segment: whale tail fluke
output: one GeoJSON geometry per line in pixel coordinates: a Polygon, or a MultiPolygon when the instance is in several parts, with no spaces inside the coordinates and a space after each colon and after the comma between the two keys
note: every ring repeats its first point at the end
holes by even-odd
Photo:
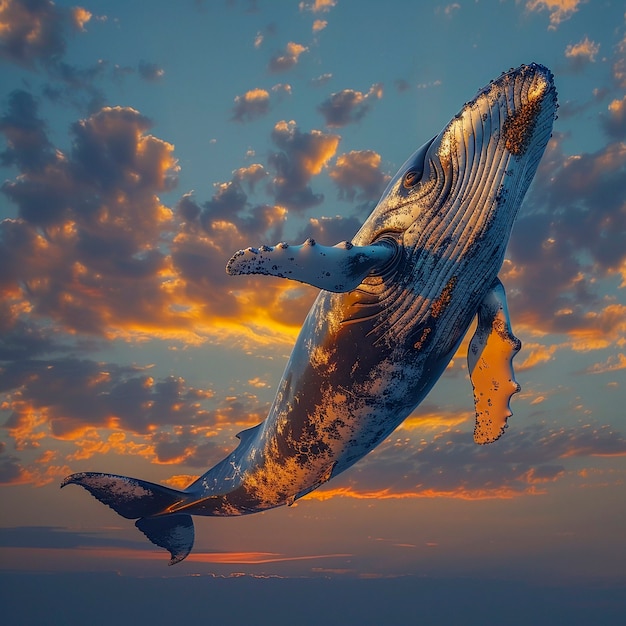
{"type": "Polygon", "coordinates": [[[185,501],[187,496],[184,492],[146,481],[129,477],[95,472],[81,472],[69,476],[62,482],[61,487],[71,484],[80,485],[101,502],[105,504],[127,519],[137,519],[136,526],[152,543],[168,550],[171,556],[170,565],[180,562],[187,556],[193,547],[194,537],[194,528],[191,516],[186,514],[168,514],[175,506],[185,501]]]}
{"type": "Polygon", "coordinates": [[[152,543],[169,551],[171,556],[169,565],[173,565],[185,559],[193,547],[195,532],[192,517],[186,514],[177,514],[160,517],[140,518],[134,524],[152,543]]]}

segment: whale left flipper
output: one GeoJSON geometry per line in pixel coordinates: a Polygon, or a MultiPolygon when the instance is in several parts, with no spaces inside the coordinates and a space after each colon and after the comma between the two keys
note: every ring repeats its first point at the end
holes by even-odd
{"type": "Polygon", "coordinates": [[[262,274],[291,279],[329,291],[343,293],[356,289],[365,277],[374,269],[382,266],[393,258],[396,252],[395,246],[390,242],[380,242],[365,246],[357,246],[346,241],[331,247],[318,244],[312,239],[308,239],[303,244],[296,246],[280,243],[272,247],[249,248],[236,252],[225,267],[229,275],[254,274],[262,274]]]}
{"type": "Polygon", "coordinates": [[[481,303],[478,310],[478,325],[468,347],[468,366],[473,387],[476,416],[474,439],[477,444],[490,443],[498,439],[504,431],[508,417],[512,414],[509,406],[510,398],[521,389],[515,379],[512,360],[521,347],[521,342],[512,332],[504,288],[501,281],[498,278],[481,303]]]}

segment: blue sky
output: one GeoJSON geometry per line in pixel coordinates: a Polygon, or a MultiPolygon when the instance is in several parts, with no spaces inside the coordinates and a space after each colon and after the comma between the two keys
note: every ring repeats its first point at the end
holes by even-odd
{"type": "Polygon", "coordinates": [[[6,572],[121,572],[123,576],[270,575],[286,578],[487,577],[537,584],[622,585],[626,470],[626,296],[626,19],[623,3],[599,0],[464,1],[449,3],[327,1],[65,2],[0,2],[0,167],[0,490],[0,566],[6,572]],[[508,68],[536,61],[553,70],[561,107],[552,138],[514,229],[500,277],[506,287],[514,332],[524,343],[515,363],[522,392],[513,398],[511,424],[502,440],[484,449],[472,444],[473,406],[463,347],[429,397],[390,439],[346,473],[292,507],[236,520],[199,519],[195,555],[173,569],[129,524],[78,489],[57,490],[62,477],[74,471],[110,471],[179,486],[220,460],[235,444],[234,434],[264,419],[292,345],[317,290],[275,279],[230,277],[223,270],[232,253],[241,247],[314,238],[329,245],[351,237],[372,209],[390,177],[415,149],[436,134],[476,91],[508,68]]]}

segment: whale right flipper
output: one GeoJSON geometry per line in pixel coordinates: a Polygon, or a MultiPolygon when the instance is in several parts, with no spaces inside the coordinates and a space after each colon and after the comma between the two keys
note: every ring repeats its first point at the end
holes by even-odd
{"type": "Polygon", "coordinates": [[[515,378],[512,362],[513,358],[521,348],[521,342],[512,332],[504,287],[498,278],[478,308],[478,325],[469,345],[467,358],[471,381],[473,386],[476,417],[474,439],[477,444],[490,443],[497,440],[504,431],[508,418],[512,413],[509,406],[511,396],[520,391],[520,387],[515,378]]]}
{"type": "Polygon", "coordinates": [[[329,291],[342,293],[354,290],[371,271],[391,260],[395,254],[395,247],[389,242],[382,242],[364,246],[356,246],[346,241],[331,247],[318,244],[312,238],[297,246],[291,246],[285,243],[280,243],[272,247],[249,248],[236,252],[225,267],[229,275],[262,274],[291,279],[329,291]]]}

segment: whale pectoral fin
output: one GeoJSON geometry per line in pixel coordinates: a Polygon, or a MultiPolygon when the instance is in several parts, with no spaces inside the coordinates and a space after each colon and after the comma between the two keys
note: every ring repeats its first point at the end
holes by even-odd
{"type": "Polygon", "coordinates": [[[137,519],[135,523],[136,527],[154,544],[169,551],[171,556],[169,565],[173,565],[185,559],[191,551],[194,542],[195,532],[192,517],[186,514],[178,514],[159,517],[137,519]]]}
{"type": "Polygon", "coordinates": [[[331,247],[318,244],[311,238],[300,246],[291,246],[285,243],[280,243],[273,247],[249,248],[239,251],[231,258],[226,267],[227,273],[231,275],[254,274],[262,274],[291,279],[329,291],[341,293],[354,290],[373,269],[384,264],[393,258],[395,251],[392,245],[385,243],[378,243],[366,246],[356,246],[347,241],[331,247]]]}
{"type": "Polygon", "coordinates": [[[474,439],[477,444],[491,443],[501,436],[506,426],[507,419],[512,413],[509,406],[511,396],[520,391],[520,387],[515,380],[512,360],[521,347],[521,342],[512,334],[504,287],[497,278],[492,288],[481,303],[478,312],[478,325],[469,345],[468,354],[468,366],[473,387],[476,416],[474,439]]]}

